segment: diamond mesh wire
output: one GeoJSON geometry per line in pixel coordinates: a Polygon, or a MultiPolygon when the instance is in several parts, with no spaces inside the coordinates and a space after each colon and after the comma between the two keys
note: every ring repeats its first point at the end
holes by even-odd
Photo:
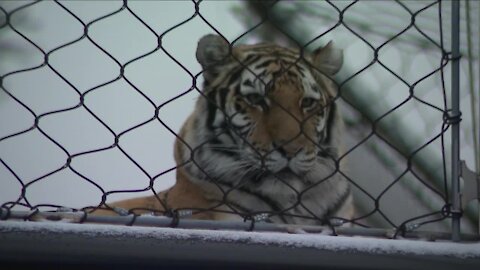
{"type": "MultiPolygon", "coordinates": [[[[165,116],[160,116],[165,107],[180,104],[182,98],[195,94],[202,98],[210,98],[200,89],[201,73],[195,73],[174,54],[166,44],[165,37],[190,23],[199,21],[207,25],[210,31],[222,36],[222,29],[202,13],[203,1],[191,1],[192,13],[170,27],[158,32],[132,7],[132,2],[125,1],[115,9],[88,20],[83,19],[63,2],[54,1],[56,8],[82,28],[82,34],[69,41],[48,49],[37,43],[14,22],[21,13],[43,3],[39,1],[23,3],[10,11],[0,6],[0,11],[4,18],[0,29],[12,31],[21,38],[23,42],[34,47],[43,60],[37,65],[8,72],[0,75],[0,86],[4,94],[14,101],[14,109],[28,113],[32,120],[29,126],[0,136],[0,162],[5,170],[21,186],[20,193],[14,200],[1,200],[2,218],[7,219],[15,208],[22,207],[32,211],[22,217],[26,220],[33,219],[39,212],[64,210],[85,213],[77,222],[88,221],[87,214],[97,208],[116,210],[119,215],[133,214],[136,209],[122,210],[109,207],[110,198],[119,194],[153,194],[166,211],[150,208],[141,208],[155,214],[173,217],[171,226],[177,226],[179,220],[196,212],[221,210],[209,209],[171,209],[158,195],[157,183],[180,167],[188,164],[180,164],[155,172],[140,162],[124,142],[133,134],[153,124],[161,128],[164,132],[186,144],[193,156],[202,146],[191,147],[181,138],[165,116]],[[129,71],[134,70],[136,64],[151,58],[161,51],[192,84],[176,94],[159,102],[140,87],[129,71]],[[67,86],[61,91],[70,91],[77,101],[69,106],[40,112],[18,95],[13,82],[21,80],[21,75],[44,69],[52,72],[67,86]],[[55,56],[72,47],[84,43],[94,46],[101,58],[115,66],[113,78],[84,87],[78,87],[77,78],[69,77],[52,63],[55,56]],[[83,110],[86,116],[98,123],[110,144],[82,151],[73,151],[58,139],[42,123],[65,113],[83,110]],[[155,41],[155,45],[146,52],[127,58],[107,49],[91,34],[99,25],[116,16],[124,16],[133,21],[155,41]],[[57,203],[32,203],[28,192],[37,184],[62,175],[66,171],[72,173],[100,195],[99,204],[76,208],[57,203]],[[71,164],[78,160],[93,159],[96,155],[107,153],[113,150],[128,161],[128,165],[138,172],[138,177],[143,179],[143,186],[135,185],[124,189],[103,187],[98,176],[93,177],[87,172],[71,164]],[[44,142],[54,146],[63,158],[64,163],[27,178],[18,164],[12,164],[10,157],[5,155],[7,146],[14,149],[21,139],[36,133],[42,137],[44,142]],[[111,95],[111,104],[95,104],[89,100],[121,82],[129,86],[132,102],[138,101],[146,109],[142,120],[113,123],[106,121],[101,112],[115,105],[115,97],[111,95]]],[[[394,35],[379,44],[367,40],[348,20],[351,10],[359,3],[355,2],[343,6],[327,1],[330,7],[338,19],[335,24],[308,40],[301,40],[290,31],[279,26],[278,18],[273,11],[285,2],[256,3],[259,20],[237,38],[230,42],[230,46],[237,45],[242,38],[255,35],[255,31],[264,27],[280,34],[280,41],[306,51],[316,42],[340,28],[345,29],[369,48],[373,56],[370,62],[338,81],[339,92],[334,102],[343,103],[362,117],[370,119],[369,129],[339,157],[329,156],[337,168],[332,174],[341,174],[371,206],[353,219],[343,221],[360,227],[371,228],[368,219],[378,215],[388,226],[394,228],[393,238],[429,223],[434,223],[451,218],[445,148],[445,135],[451,124],[460,121],[460,116],[449,114],[444,82],[446,76],[445,69],[452,59],[444,44],[441,14],[441,1],[433,1],[418,10],[413,10],[401,2],[396,3],[411,19],[410,23],[394,35]],[[401,156],[405,166],[391,181],[378,192],[369,191],[352,175],[340,168],[339,163],[350,156],[361,147],[373,140],[379,141],[397,155],[401,156]],[[413,82],[405,79],[382,57],[383,50],[408,31],[417,31],[439,54],[438,63],[432,71],[413,82]],[[352,100],[352,82],[363,73],[374,66],[381,69],[408,89],[408,95],[394,106],[381,113],[374,114],[365,109],[359,108],[357,101],[352,100]],[[441,128],[414,149],[407,151],[390,135],[393,127],[384,124],[392,114],[413,101],[418,106],[425,106],[437,112],[442,122],[441,128]],[[390,192],[408,175],[440,203],[433,210],[398,221],[382,208],[382,199],[390,192]],[[432,145],[441,146],[438,150],[442,157],[441,177],[432,182],[431,176],[420,171],[413,164],[421,150],[432,145]],[[416,26],[416,19],[424,11],[438,10],[440,40],[436,40],[416,26]],[[436,91],[443,96],[442,104],[433,104],[416,93],[417,86],[432,78],[441,81],[442,87],[436,91]]],[[[249,229],[254,229],[255,222],[264,221],[265,217],[286,215],[289,208],[271,212],[241,212],[232,207],[232,212],[251,222],[249,229]]],[[[330,220],[324,220],[311,212],[305,219],[316,219],[334,228],[330,220]]],[[[126,224],[135,225],[138,218],[134,213],[126,224]]],[[[295,191],[299,199],[297,204],[302,204],[301,197],[307,190],[295,191]]],[[[223,190],[225,199],[238,186],[234,186],[229,190],[223,190]]],[[[229,204],[226,200],[217,205],[229,204]]],[[[288,182],[278,179],[288,187],[288,182]]],[[[121,116],[128,120],[128,113],[121,116]]],[[[329,176],[312,186],[318,185],[329,176]]],[[[194,159],[186,163],[196,163],[194,159]]]]}

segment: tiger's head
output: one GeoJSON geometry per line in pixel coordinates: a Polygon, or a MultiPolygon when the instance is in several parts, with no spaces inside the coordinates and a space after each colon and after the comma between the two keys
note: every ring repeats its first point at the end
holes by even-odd
{"type": "Polygon", "coordinates": [[[340,69],[343,61],[342,51],[333,47],[331,43],[310,53],[286,48],[271,44],[242,45],[232,46],[219,36],[207,35],[199,41],[196,56],[203,68],[204,88],[197,105],[197,119],[193,125],[196,131],[195,148],[195,160],[211,176],[239,180],[246,178],[258,181],[270,174],[291,174],[301,177],[307,174],[323,159],[333,159],[337,157],[337,136],[334,132],[332,125],[335,115],[336,85],[330,77],[340,69]]]}

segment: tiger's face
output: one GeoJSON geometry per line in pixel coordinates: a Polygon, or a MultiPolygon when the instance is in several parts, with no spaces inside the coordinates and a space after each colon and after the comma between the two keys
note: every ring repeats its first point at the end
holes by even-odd
{"type": "Polygon", "coordinates": [[[286,172],[290,171],[298,175],[303,175],[314,165],[322,140],[326,133],[325,124],[328,118],[330,97],[321,91],[308,67],[295,62],[279,53],[278,56],[262,61],[267,61],[267,65],[262,67],[262,63],[252,63],[242,72],[237,95],[233,97],[227,109],[227,113],[230,117],[230,123],[238,132],[234,133],[238,138],[239,148],[244,150],[242,155],[244,159],[249,160],[258,165],[260,170],[273,173],[286,172]]]}
{"type": "Polygon", "coordinates": [[[330,124],[334,115],[335,84],[327,77],[337,72],[342,63],[341,52],[334,50],[331,44],[314,52],[314,54],[301,57],[298,51],[293,50],[274,45],[243,45],[231,48],[221,37],[211,35],[203,38],[199,43],[197,58],[204,68],[205,86],[204,92],[208,100],[205,108],[208,115],[205,125],[210,129],[205,135],[201,146],[212,150],[211,155],[224,154],[224,168],[215,167],[220,171],[227,169],[230,175],[235,175],[235,168],[241,176],[259,180],[269,174],[304,176],[319,162],[319,158],[336,157],[332,150],[332,134],[330,124]]]}

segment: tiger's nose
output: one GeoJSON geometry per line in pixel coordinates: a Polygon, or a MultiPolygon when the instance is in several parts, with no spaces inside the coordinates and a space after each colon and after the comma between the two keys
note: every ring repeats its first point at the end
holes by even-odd
{"type": "Polygon", "coordinates": [[[280,144],[274,143],[273,144],[274,149],[278,151],[281,155],[285,157],[289,160],[297,155],[303,148],[304,147],[296,145],[293,143],[280,144]]]}

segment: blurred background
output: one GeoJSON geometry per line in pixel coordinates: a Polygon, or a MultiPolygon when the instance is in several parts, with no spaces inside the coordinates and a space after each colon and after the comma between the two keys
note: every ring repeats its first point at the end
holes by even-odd
{"type": "MultiPolygon", "coordinates": [[[[451,135],[444,123],[444,113],[450,106],[450,65],[442,61],[451,44],[451,1],[202,1],[198,3],[185,1],[0,1],[0,204],[20,210],[36,207],[46,211],[62,206],[78,209],[99,204],[105,191],[109,201],[152,194],[151,182],[156,193],[175,184],[173,149],[175,134],[190,113],[199,94],[192,82],[201,69],[195,58],[196,42],[205,34],[218,33],[234,44],[270,41],[284,45],[312,50],[331,41],[344,50],[344,65],[337,77],[340,91],[337,102],[341,107],[346,127],[344,136],[346,168],[343,172],[353,184],[360,222],[375,227],[396,227],[405,222],[412,228],[447,231],[451,222],[439,214],[445,205],[445,183],[449,183],[451,135]]],[[[479,169],[478,133],[479,85],[479,29],[480,1],[461,1],[461,12],[461,157],[473,171],[479,169]]],[[[478,228],[478,205],[471,203],[461,222],[465,232],[476,232],[478,228]]]]}

